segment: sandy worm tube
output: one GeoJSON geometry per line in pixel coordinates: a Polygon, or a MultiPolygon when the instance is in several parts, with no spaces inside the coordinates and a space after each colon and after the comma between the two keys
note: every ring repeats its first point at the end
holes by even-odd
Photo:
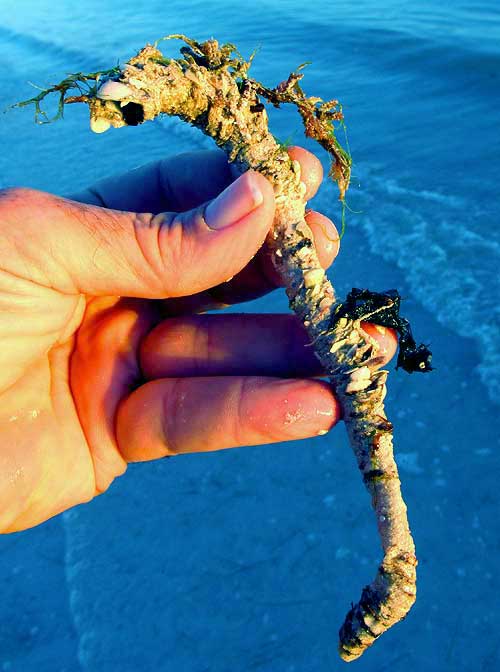
{"type": "Polygon", "coordinates": [[[384,557],[373,582],[363,589],[360,601],[351,608],[340,631],[339,653],[345,661],[354,660],[386,630],[405,616],[416,599],[416,558],[392,447],[392,427],[384,411],[387,371],[376,370],[379,345],[360,327],[360,320],[340,315],[334,290],[318,260],[311,231],[305,221],[305,185],[301,182],[300,167],[270,133],[262,98],[277,106],[287,101],[295,104],[303,119],[307,135],[319,141],[332,155],[331,177],[337,181],[342,199],[349,182],[350,160],[335,139],[333,122],[343,119],[337,101],[324,102],[317,98],[306,97],[298,83],[302,76],[296,72],[274,89],[268,89],[248,77],[249,63],[240,57],[232,45],[219,46],[215,39],[200,44],[181,35],[175,37],[185,41],[180,59],[167,59],[157,47],[148,45],[122,67],[102,73],[74,75],[31,100],[40,112],[39,103],[48,92],[60,92],[60,105],[82,101],[89,105],[92,129],[99,133],[113,127],[139,124],[163,114],[177,116],[211,136],[240,170],[254,169],[262,173],[274,186],[276,205],[275,222],[266,242],[275,266],[284,282],[291,307],[305,326],[317,357],[330,377],[330,381],[341,404],[348,433],[363,479],[371,495],[383,548],[384,557]],[[78,88],[80,95],[67,97],[67,90],[78,88]]]}

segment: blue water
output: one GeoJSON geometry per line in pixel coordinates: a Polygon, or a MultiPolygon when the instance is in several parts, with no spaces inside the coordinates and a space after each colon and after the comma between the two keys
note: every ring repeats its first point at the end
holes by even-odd
{"type": "MultiPolygon", "coordinates": [[[[400,437],[400,463],[422,553],[423,586],[417,616],[391,633],[359,665],[362,670],[491,670],[500,662],[500,647],[491,595],[499,554],[495,472],[498,468],[498,433],[493,418],[500,393],[500,237],[498,195],[500,179],[500,10],[498,2],[373,1],[314,3],[258,0],[243,6],[228,2],[159,2],[0,0],[0,107],[32,95],[28,80],[40,85],[59,80],[65,72],[106,68],[164,34],[182,32],[201,40],[212,36],[235,43],[244,55],[261,46],[254,67],[255,77],[273,86],[306,59],[304,89],[314,95],[342,100],[355,167],[342,255],[331,274],[343,291],[358,284],[378,289],[401,287],[419,338],[430,340],[439,357],[434,382],[394,379],[392,405],[399,420],[411,423],[400,437]],[[444,563],[436,567],[434,552],[444,563]]],[[[0,670],[78,671],[117,670],[320,672],[341,668],[335,657],[336,630],[346,608],[377,563],[377,544],[367,504],[342,438],[337,438],[335,452],[323,438],[307,451],[307,442],[290,444],[285,456],[262,448],[191,459],[190,464],[134,467],[110,492],[88,507],[81,507],[37,530],[5,542],[3,574],[11,611],[0,622],[0,670]],[[43,564],[21,583],[32,586],[21,601],[23,612],[39,586],[54,585],[25,623],[15,608],[19,570],[12,579],[8,562],[19,568],[32,566],[20,548],[48,542],[59,565],[43,564]],[[47,614],[53,614],[58,629],[45,628],[47,614]]],[[[0,118],[0,186],[19,184],[66,194],[100,177],[164,155],[211,145],[205,137],[173,120],[96,136],[89,132],[85,110],[70,109],[63,123],[35,127],[29,111],[12,111],[0,118]]],[[[305,139],[292,110],[271,115],[274,133],[319,152],[305,139]]],[[[341,216],[334,187],[325,184],[312,205],[338,221],[341,216]]],[[[286,309],[282,294],[259,303],[262,310],[286,309]]]]}

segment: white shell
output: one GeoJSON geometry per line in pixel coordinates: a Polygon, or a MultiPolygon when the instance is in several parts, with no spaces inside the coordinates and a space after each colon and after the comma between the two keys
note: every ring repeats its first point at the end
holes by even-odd
{"type": "Polygon", "coordinates": [[[111,100],[120,101],[130,97],[133,93],[129,87],[120,82],[112,80],[107,80],[101,85],[96,94],[97,98],[104,100],[111,100]]]}
{"type": "Polygon", "coordinates": [[[331,347],[329,351],[330,353],[334,353],[344,346],[347,342],[346,339],[341,339],[339,340],[334,342],[331,347]]]}
{"type": "Polygon", "coordinates": [[[347,394],[356,392],[361,391],[367,388],[370,384],[371,380],[370,381],[371,372],[369,368],[365,366],[359,368],[354,370],[350,375],[350,380],[345,390],[347,394]]]}
{"type": "Polygon", "coordinates": [[[361,380],[349,382],[345,389],[346,394],[350,394],[352,393],[361,391],[365,389],[369,386],[370,382],[369,380],[361,380]]]}
{"type": "Polygon", "coordinates": [[[91,118],[90,122],[90,126],[91,130],[95,133],[102,133],[108,130],[112,126],[108,120],[101,118],[91,118]]]}
{"type": "Polygon", "coordinates": [[[307,289],[311,288],[321,283],[324,277],[325,273],[324,269],[317,268],[309,270],[304,273],[304,284],[307,289]]]}
{"type": "Polygon", "coordinates": [[[351,381],[370,380],[371,372],[368,366],[363,366],[351,372],[350,377],[351,381]]]}
{"type": "Polygon", "coordinates": [[[352,329],[348,335],[347,338],[347,342],[351,344],[356,344],[359,342],[360,338],[360,334],[358,330],[356,329],[352,329]]]}

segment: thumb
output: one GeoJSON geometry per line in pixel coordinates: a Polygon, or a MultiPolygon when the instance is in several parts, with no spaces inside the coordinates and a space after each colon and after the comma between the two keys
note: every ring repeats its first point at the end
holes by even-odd
{"type": "Polygon", "coordinates": [[[229,279],[245,266],[263,243],[274,217],[274,195],[272,186],[265,177],[254,171],[248,171],[225,189],[216,199],[188,212],[151,214],[125,212],[90,206],[26,189],[12,190],[7,205],[4,198],[0,204],[8,222],[6,234],[15,239],[16,258],[23,257],[21,266],[14,260],[6,260],[6,269],[18,272],[16,267],[25,268],[29,259],[30,274],[43,278],[43,283],[65,293],[82,293],[96,296],[115,295],[155,299],[189,295],[205,290],[229,279]]]}

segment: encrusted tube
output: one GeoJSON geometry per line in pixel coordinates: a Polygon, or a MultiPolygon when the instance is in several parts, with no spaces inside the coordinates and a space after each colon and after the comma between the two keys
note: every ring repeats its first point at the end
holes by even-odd
{"type": "Polygon", "coordinates": [[[374,581],[363,589],[360,601],[351,608],[340,631],[339,653],[345,661],[354,660],[386,630],[405,616],[416,600],[416,558],[392,447],[392,427],[384,411],[387,371],[377,370],[380,346],[361,328],[361,317],[342,314],[334,290],[317,257],[312,234],[305,220],[305,185],[301,180],[300,167],[270,133],[263,99],[277,107],[284,102],[295,104],[302,118],[307,135],[317,140],[332,156],[331,177],[337,181],[342,199],[349,183],[350,159],[334,137],[334,122],[343,120],[337,101],[322,102],[319,98],[306,97],[299,85],[302,75],[297,72],[271,90],[247,76],[250,64],[237,55],[232,45],[219,46],[215,39],[202,43],[177,35],[185,44],[180,59],[167,59],[157,47],[148,45],[122,67],[88,75],[75,75],[30,101],[40,113],[40,102],[48,92],[59,92],[61,104],[84,101],[89,105],[92,128],[99,133],[113,127],[139,124],[163,114],[176,116],[197,127],[212,138],[241,172],[251,169],[261,172],[273,185],[276,197],[275,221],[266,241],[275,266],[285,285],[291,308],[305,326],[315,353],[329,377],[341,406],[350,441],[366,486],[371,495],[384,555],[374,581]],[[80,95],[67,97],[67,90],[77,87],[80,95]],[[82,93],[82,84],[94,83],[87,93],[82,93]]]}

